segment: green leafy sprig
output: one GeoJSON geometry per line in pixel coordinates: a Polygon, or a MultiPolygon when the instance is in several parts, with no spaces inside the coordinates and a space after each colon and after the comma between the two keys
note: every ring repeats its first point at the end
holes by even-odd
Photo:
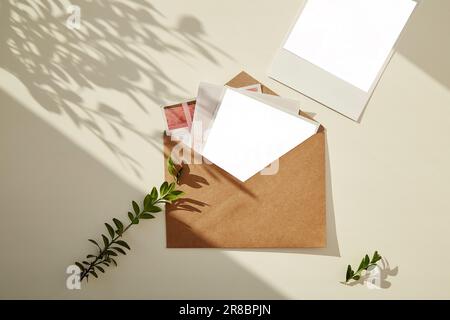
{"type": "Polygon", "coordinates": [[[105,268],[113,264],[117,266],[116,258],[120,254],[125,255],[127,250],[131,249],[129,245],[122,239],[123,235],[134,225],[138,224],[141,219],[153,219],[155,214],[163,210],[159,205],[166,203],[171,203],[181,197],[184,193],[179,190],[175,190],[175,183],[169,183],[166,181],[160,187],[158,192],[157,188],[153,187],[150,193],[145,196],[141,207],[134,201],[132,201],[133,212],[128,212],[129,223],[125,226],[118,218],[113,218],[113,224],[104,223],[108,233],[101,235],[103,244],[100,244],[92,238],[88,240],[97,247],[98,251],[96,255],[90,254],[86,255],[86,260],[74,263],[81,269],[80,278],[80,282],[84,279],[88,280],[91,275],[98,279],[98,272],[105,273],[105,268]]]}
{"type": "Polygon", "coordinates": [[[378,261],[382,259],[383,258],[379,255],[378,251],[375,251],[371,260],[369,257],[370,256],[366,254],[364,258],[362,260],[356,272],[352,269],[351,265],[348,265],[346,275],[346,281],[344,282],[348,283],[351,279],[356,281],[360,280],[363,271],[365,271],[370,267],[376,265],[378,261]]]}
{"type": "Polygon", "coordinates": [[[174,163],[171,157],[168,157],[167,164],[167,168],[169,173],[173,178],[176,183],[179,184],[179,181],[183,170],[183,166],[182,165],[177,168],[177,167],[174,163]]]}

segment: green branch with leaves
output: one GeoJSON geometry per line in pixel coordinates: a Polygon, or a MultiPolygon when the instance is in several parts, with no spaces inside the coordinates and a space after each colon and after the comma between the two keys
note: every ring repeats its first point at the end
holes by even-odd
{"type": "Polygon", "coordinates": [[[105,268],[109,267],[113,264],[117,266],[116,258],[119,254],[126,255],[126,250],[130,250],[130,246],[122,239],[124,234],[134,225],[139,224],[140,220],[147,219],[151,219],[155,218],[153,214],[162,211],[161,205],[172,202],[180,198],[185,193],[175,189],[175,183],[163,182],[158,191],[157,187],[153,187],[150,193],[146,195],[140,207],[137,202],[132,201],[133,212],[128,212],[128,217],[129,221],[126,226],[117,218],[112,219],[114,224],[104,223],[108,233],[101,235],[102,241],[102,245],[92,239],[88,240],[97,247],[98,252],[95,254],[88,254],[85,260],[75,263],[80,269],[80,282],[84,279],[88,280],[91,275],[98,279],[98,272],[105,273],[105,268]]]}
{"type": "Polygon", "coordinates": [[[356,272],[352,269],[351,265],[348,265],[346,275],[346,279],[345,283],[347,283],[351,280],[353,280],[357,281],[361,279],[362,273],[366,271],[369,267],[377,265],[377,262],[383,258],[379,255],[378,251],[375,251],[373,255],[372,259],[370,259],[369,255],[366,254],[364,258],[362,260],[356,272]]]}

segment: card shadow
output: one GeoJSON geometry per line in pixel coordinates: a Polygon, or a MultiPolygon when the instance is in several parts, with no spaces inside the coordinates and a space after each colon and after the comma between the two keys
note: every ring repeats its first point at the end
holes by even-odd
{"type": "Polygon", "coordinates": [[[450,90],[450,43],[449,39],[450,21],[450,1],[444,0],[436,0],[432,1],[420,1],[397,44],[397,52],[407,59],[446,88],[450,90]]]}

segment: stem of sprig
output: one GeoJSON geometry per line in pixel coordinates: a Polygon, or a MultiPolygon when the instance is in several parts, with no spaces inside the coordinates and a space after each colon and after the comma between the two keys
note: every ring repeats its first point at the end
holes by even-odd
{"type": "Polygon", "coordinates": [[[184,193],[179,190],[175,190],[175,183],[164,182],[158,190],[155,186],[151,191],[144,199],[141,207],[134,201],[132,201],[133,213],[128,211],[129,224],[125,226],[119,219],[114,218],[113,221],[115,228],[111,225],[105,222],[108,236],[104,234],[101,235],[104,244],[103,249],[96,240],[89,239],[90,242],[96,245],[99,251],[97,255],[88,254],[85,261],[74,263],[81,269],[80,278],[80,282],[84,279],[88,280],[90,275],[98,278],[97,271],[105,273],[105,267],[109,267],[112,264],[117,265],[115,258],[120,254],[126,255],[125,249],[130,250],[130,246],[122,239],[123,234],[142,219],[151,219],[155,218],[153,214],[163,210],[158,204],[171,203],[180,198],[184,193]]]}

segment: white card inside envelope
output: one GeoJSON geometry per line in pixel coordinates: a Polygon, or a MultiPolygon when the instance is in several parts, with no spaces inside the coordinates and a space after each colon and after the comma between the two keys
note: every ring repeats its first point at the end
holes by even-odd
{"type": "Polygon", "coordinates": [[[284,46],[285,49],[310,62],[341,79],[364,91],[368,92],[387,59],[396,41],[417,3],[411,0],[308,0],[297,22],[291,32],[284,46]]]}
{"type": "MultiPolygon", "coordinates": [[[[193,130],[196,133],[190,132],[195,136],[196,142],[192,142],[192,136],[186,144],[191,147],[198,153],[202,155],[204,143],[207,141],[210,129],[214,122],[214,118],[220,104],[226,86],[207,83],[200,83],[196,102],[196,106],[193,118],[193,130]]],[[[246,95],[262,101],[268,104],[292,113],[298,114],[300,103],[295,100],[267,94],[262,94],[260,84],[259,86],[259,90],[254,91],[254,90],[249,91],[249,88],[255,88],[255,86],[249,86],[240,88],[236,88],[246,95]]]]}
{"type": "Polygon", "coordinates": [[[243,182],[309,138],[317,132],[319,126],[316,122],[309,121],[288,112],[282,111],[233,89],[227,87],[223,95],[222,101],[217,112],[206,142],[203,149],[202,155],[212,162],[243,182]]]}

